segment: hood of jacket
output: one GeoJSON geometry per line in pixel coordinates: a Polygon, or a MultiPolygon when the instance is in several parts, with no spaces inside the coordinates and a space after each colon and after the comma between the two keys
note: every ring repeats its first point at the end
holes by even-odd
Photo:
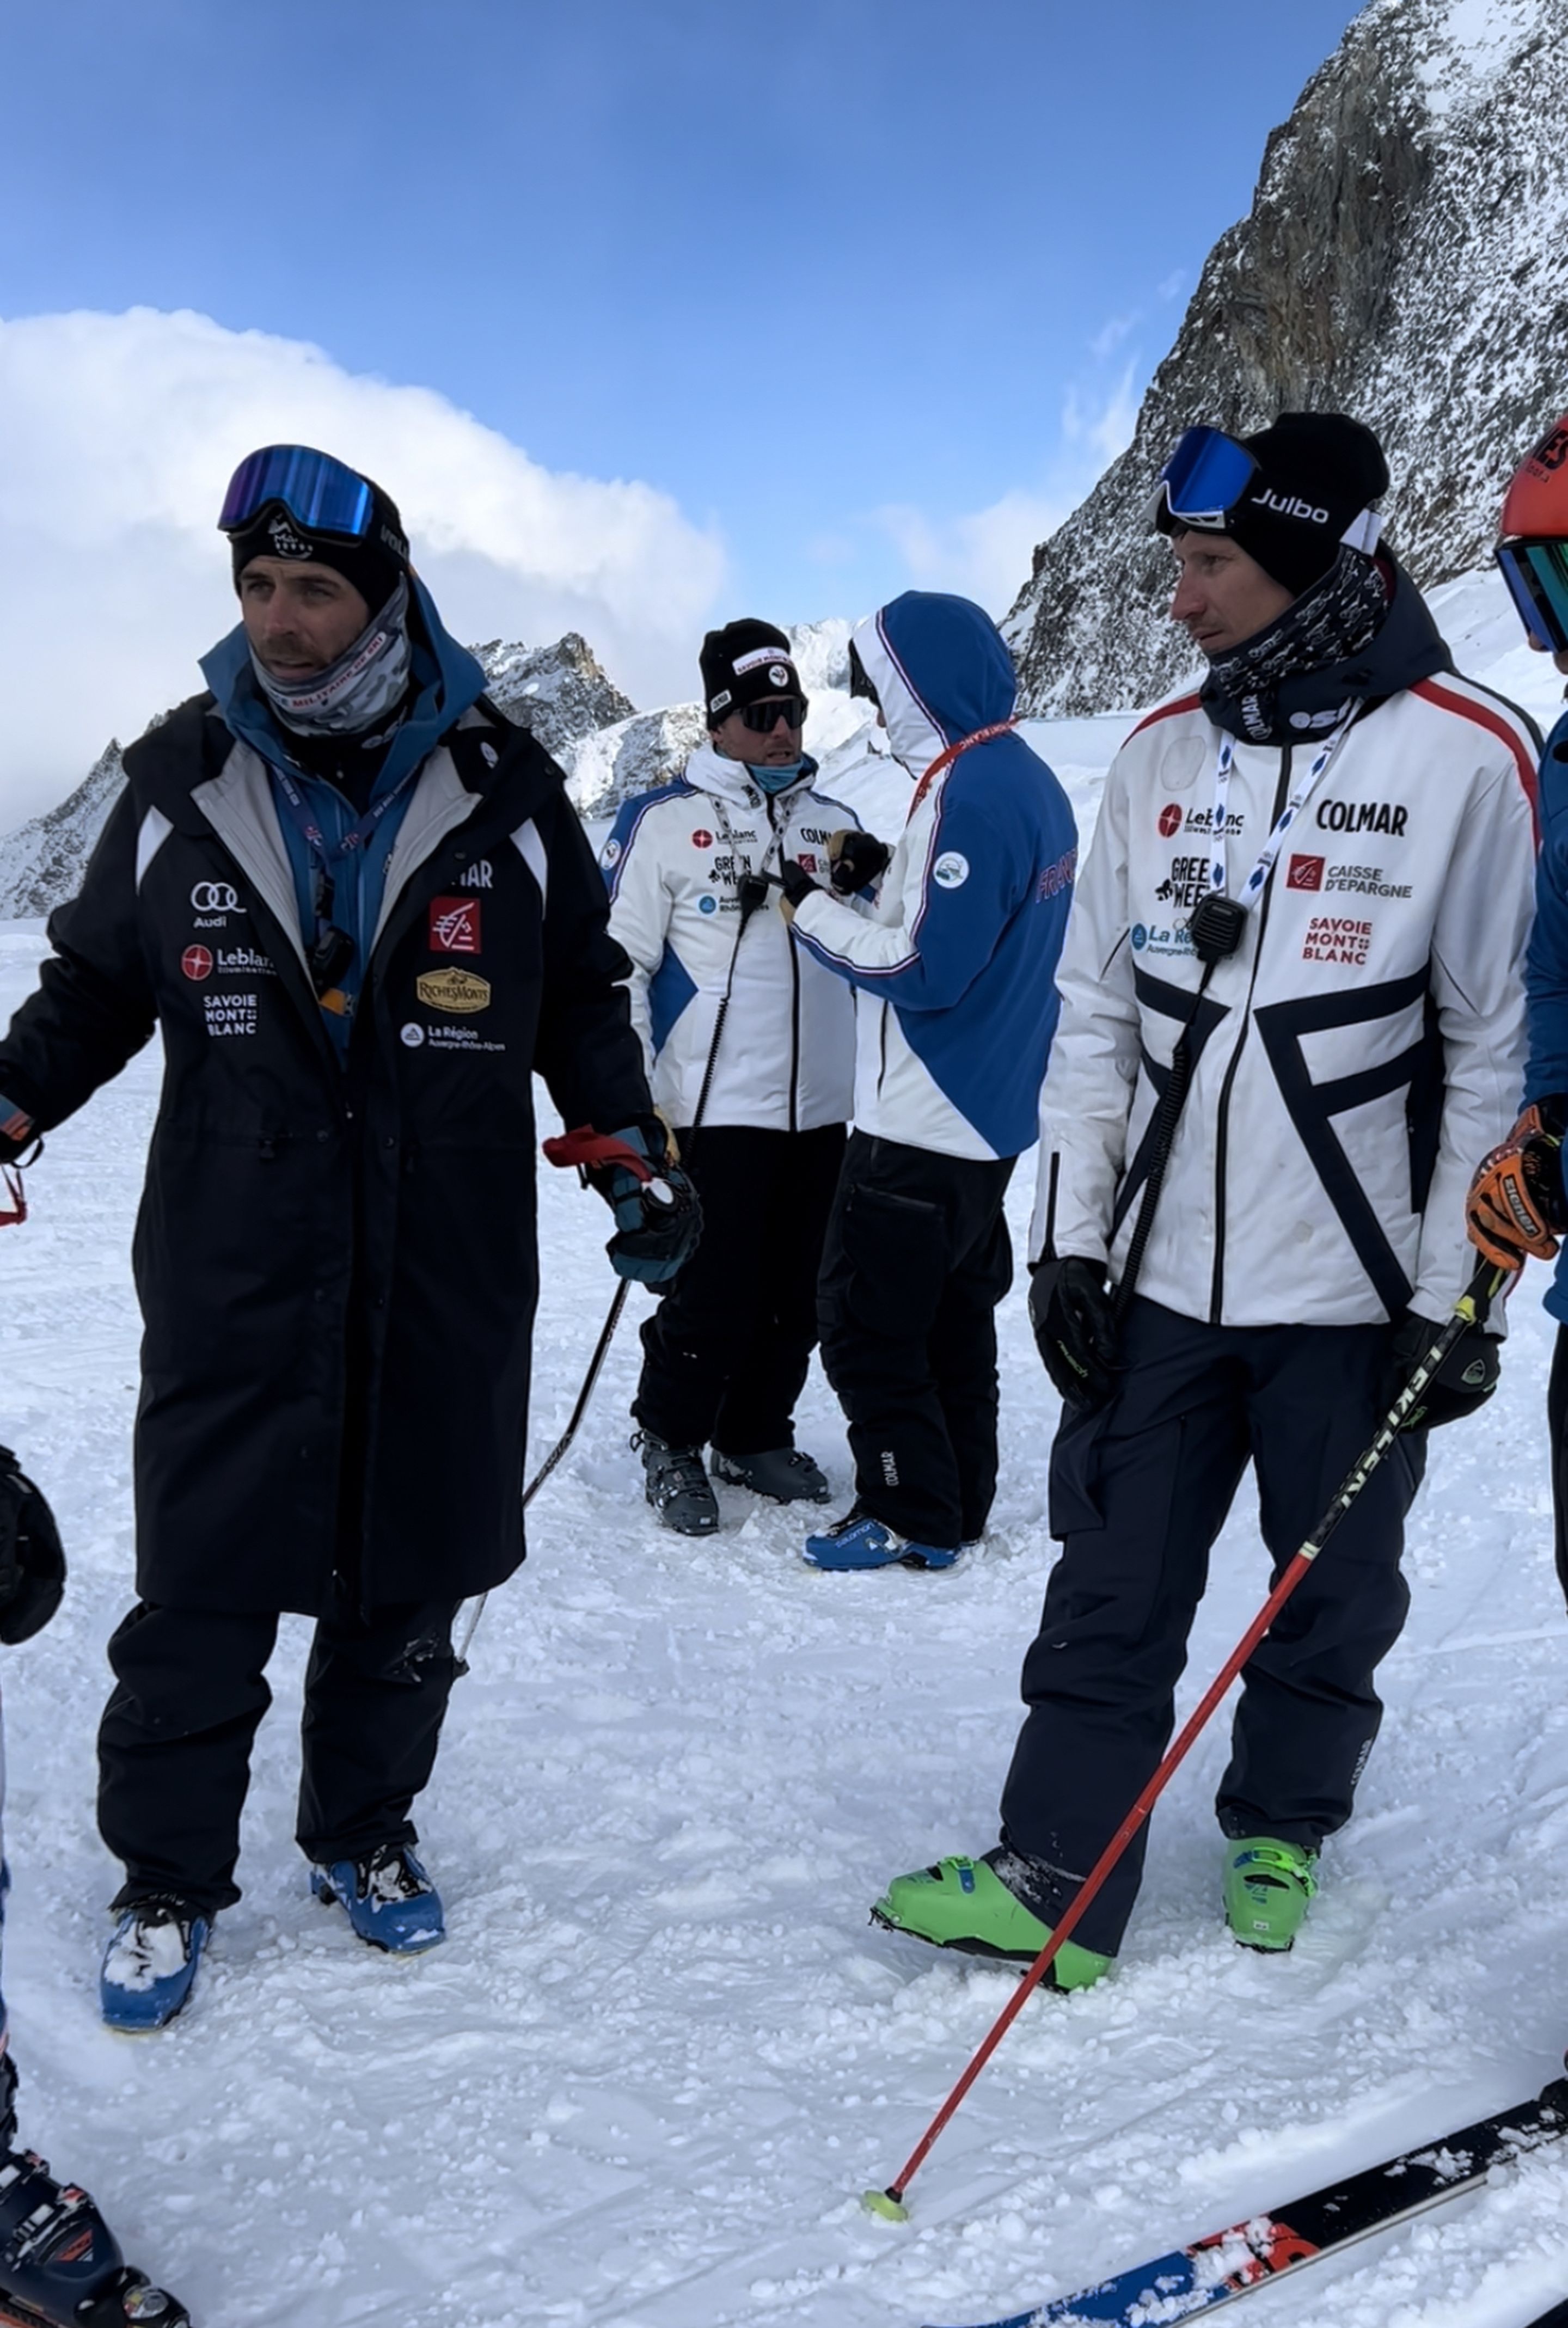
{"type": "Polygon", "coordinates": [[[997,626],[977,604],[954,596],[910,590],[887,605],[856,629],[852,638],[860,662],[878,697],[892,752],[916,779],[950,746],[984,728],[1009,719],[1017,708],[1017,681],[1011,655],[997,626]]]}
{"type": "MultiPolygon", "coordinates": [[[[378,789],[390,788],[404,772],[427,758],[443,735],[484,692],[484,674],[477,661],[446,629],[422,580],[411,573],[409,605],[413,697],[409,709],[395,737],[378,779],[378,789]]],[[[200,665],[223,721],[235,737],[249,744],[271,765],[296,765],[289,738],[255,681],[247,635],[240,623],[202,658],[200,665]]]]}
{"type": "MultiPolygon", "coordinates": [[[[1418,589],[1398,563],[1385,553],[1378,559],[1391,589],[1387,614],[1369,643],[1350,657],[1282,679],[1276,687],[1273,742],[1281,744],[1327,733],[1351,702],[1363,707],[1385,699],[1453,666],[1451,654],[1418,589]]],[[[1216,725],[1244,741],[1253,740],[1244,719],[1240,699],[1223,694],[1210,677],[1199,692],[1204,709],[1216,725]]]]}

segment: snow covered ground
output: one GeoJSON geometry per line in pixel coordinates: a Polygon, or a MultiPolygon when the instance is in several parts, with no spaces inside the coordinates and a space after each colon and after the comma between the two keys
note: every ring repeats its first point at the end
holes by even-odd
{"type": "MultiPolygon", "coordinates": [[[[886,1878],[951,1849],[986,1847],[1016,1722],[1016,1677],[1053,1553],[1044,1525],[1045,1458],[1056,1415],[1017,1293],[1004,1309],[1002,1492],[985,1547],[950,1574],[827,1578],[798,1561],[799,1521],[723,1488],[724,1532],[697,1544],[662,1534],[644,1507],[624,1422],[638,1346],[625,1326],[578,1445],[534,1506],[529,1565],[488,1607],[419,1822],[448,1904],[449,1944],[408,1965],[375,1957],[309,1899],[291,1834],[304,1623],[286,1619],[247,1820],[242,1904],[224,1917],[190,2014],[154,2040],[117,2039],[97,2023],[94,1972],[116,1875],[93,1827],[93,1728],[107,1684],[103,1641],[132,1597],[128,1468],[138,1332],[126,1257],[158,1070],[151,1052],[49,1142],[26,1227],[0,1241],[4,1435],[49,1488],[73,1561],[67,1606],[49,1633],[5,1658],[14,1897],[5,1957],[28,2139],[100,2194],[131,2255],[185,2296],[201,2328],[895,2328],[986,2319],[1074,2287],[1528,2093],[1556,2070],[1568,2031],[1568,1623],[1554,1572],[1543,1413],[1550,1338],[1537,1268],[1516,1303],[1502,1392],[1479,1419],[1438,1436],[1411,1535],[1411,1625],[1384,1669],[1389,1718],[1301,1943],[1283,1960],[1242,1953],[1221,1929],[1212,1796],[1225,1753],[1222,1723],[1201,1744],[1158,1813],[1148,1879],[1117,1977],[1076,1999],[1036,1998],[915,2184],[908,2227],[872,2221],[857,2194],[890,2179],[1011,1988],[1011,1975],[931,1956],[866,1922],[886,1878]]],[[[1516,2328],[1568,2287],[1568,2157],[1546,2156],[1397,2234],[1248,2299],[1254,2328],[1516,2328]]],[[[534,1446],[559,1432],[611,1293],[603,1207],[555,1174],[545,1187],[534,1446]]],[[[1266,1590],[1247,1497],[1223,1536],[1193,1646],[1190,1704],[1266,1590]]],[[[1084,811],[1124,720],[1041,731],[1084,811]]],[[[801,1432],[847,1502],[850,1478],[835,1403],[813,1374],[801,1432]]],[[[1511,651],[1481,588],[1447,616],[1480,676],[1511,651]]],[[[0,1013],[28,990],[43,943],[36,925],[0,929],[0,1013]]],[[[1556,690],[1528,665],[1538,709],[1556,690]]]]}

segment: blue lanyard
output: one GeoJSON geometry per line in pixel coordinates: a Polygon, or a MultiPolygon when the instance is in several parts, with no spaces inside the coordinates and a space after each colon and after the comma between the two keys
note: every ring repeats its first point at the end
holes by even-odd
{"type": "Polygon", "coordinates": [[[365,845],[387,813],[399,801],[418,774],[421,763],[408,770],[389,793],[372,802],[368,811],[339,842],[329,844],[299,789],[288,774],[275,763],[271,765],[285,803],[296,828],[330,880],[332,868],[365,845]]]}

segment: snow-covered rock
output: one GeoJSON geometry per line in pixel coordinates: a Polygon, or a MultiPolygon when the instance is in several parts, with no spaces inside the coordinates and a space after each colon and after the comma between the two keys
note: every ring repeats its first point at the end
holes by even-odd
{"type": "Polygon", "coordinates": [[[1252,211],[1214,246],[1177,339],[1145,395],[1133,441],[1075,513],[1043,547],[1006,624],[1033,712],[1080,714],[1153,699],[1188,674],[1192,650],[1165,619],[1170,584],[1169,549],[1149,531],[1146,512],[1153,481],[1182,427],[1197,420],[1252,430],[1282,409],[1343,408],[1372,424],[1384,440],[1395,483],[1385,504],[1391,541],[1425,589],[1479,568],[1488,556],[1505,483],[1526,449],[1568,403],[1561,349],[1568,322],[1568,146],[1559,130],[1568,101],[1564,0],[1371,0],[1266,146],[1252,211]]]}
{"type": "Polygon", "coordinates": [[[0,838],[0,919],[7,920],[45,915],[76,892],[88,859],[114,804],[123,781],[122,751],[117,740],[111,740],[80,785],[52,810],[0,838]]]}
{"type": "Polygon", "coordinates": [[[550,646],[530,650],[521,644],[493,641],[472,649],[484,670],[490,699],[515,723],[528,727],[548,751],[569,767],[577,745],[589,734],[630,718],[635,707],[610,681],[582,635],[570,632],[550,646]]]}

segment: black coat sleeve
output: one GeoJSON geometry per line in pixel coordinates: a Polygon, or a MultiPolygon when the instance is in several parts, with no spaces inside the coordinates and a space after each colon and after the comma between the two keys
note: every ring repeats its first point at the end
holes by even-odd
{"type": "Polygon", "coordinates": [[[639,1040],[632,1026],[626,987],[632,963],[608,930],[608,906],[605,883],[576,812],[562,790],[537,821],[548,853],[549,882],[544,926],[544,990],[535,1062],[568,1128],[586,1123],[610,1132],[654,1115],[639,1040]]]}
{"type": "Polygon", "coordinates": [[[148,1041],[155,1025],[154,1002],[137,925],[136,862],[138,818],[129,790],[122,793],[92,853],[78,896],[52,915],[47,930],[54,954],[42,965],[39,987],[14,1014],[0,1048],[0,1093],[30,1113],[40,1129],[48,1130],[70,1116],[148,1041]]]}

